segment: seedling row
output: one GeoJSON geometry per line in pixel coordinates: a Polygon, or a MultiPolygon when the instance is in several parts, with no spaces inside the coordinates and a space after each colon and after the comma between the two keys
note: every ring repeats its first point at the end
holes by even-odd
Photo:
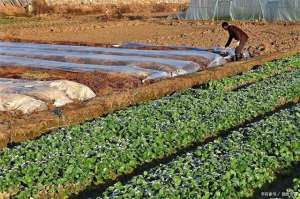
{"type": "Polygon", "coordinates": [[[290,71],[296,70],[300,68],[300,55],[295,56],[270,62],[263,64],[265,65],[254,67],[254,69],[240,75],[224,78],[220,81],[211,81],[209,87],[211,89],[224,89],[228,91],[237,89],[242,87],[248,85],[252,84],[258,81],[261,81],[267,78],[274,76],[290,71]]]}

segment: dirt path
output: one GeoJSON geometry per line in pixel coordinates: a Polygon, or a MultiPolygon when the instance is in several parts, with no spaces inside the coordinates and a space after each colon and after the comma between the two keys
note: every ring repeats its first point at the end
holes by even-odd
{"type": "MultiPolygon", "coordinates": [[[[227,33],[222,30],[220,26],[221,21],[187,21],[169,20],[165,18],[138,16],[136,20],[129,20],[128,18],[120,20],[106,21],[99,15],[72,16],[67,15],[65,16],[46,16],[22,19],[12,19],[0,21],[0,39],[21,39],[50,42],[58,41],[69,42],[94,43],[107,43],[140,42],[155,44],[168,45],[174,44],[179,45],[186,45],[202,47],[222,46],[226,43],[227,37],[227,33]]],[[[282,51],[293,48],[300,45],[300,23],[293,24],[287,23],[274,23],[270,24],[261,22],[235,22],[233,23],[243,28],[250,36],[250,40],[247,47],[253,47],[250,49],[258,51],[261,54],[268,54],[278,51],[282,51]]]]}

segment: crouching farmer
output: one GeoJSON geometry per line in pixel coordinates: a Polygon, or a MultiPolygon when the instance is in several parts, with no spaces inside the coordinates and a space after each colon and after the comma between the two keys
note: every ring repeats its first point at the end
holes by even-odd
{"type": "Polygon", "coordinates": [[[223,29],[229,32],[229,38],[226,44],[225,45],[226,48],[229,47],[232,41],[232,39],[234,39],[238,41],[238,45],[235,50],[235,56],[234,60],[236,60],[236,61],[242,58],[243,57],[242,52],[242,51],[245,46],[246,42],[247,42],[249,37],[248,36],[245,32],[238,27],[233,25],[229,25],[227,22],[223,22],[222,25],[223,29]]]}

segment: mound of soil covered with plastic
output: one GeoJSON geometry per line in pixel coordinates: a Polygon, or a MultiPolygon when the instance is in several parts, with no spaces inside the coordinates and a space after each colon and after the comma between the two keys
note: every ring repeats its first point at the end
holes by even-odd
{"type": "Polygon", "coordinates": [[[12,112],[13,111],[19,111],[25,114],[29,114],[33,112],[46,110],[50,107],[61,107],[76,101],[81,102],[86,101],[97,96],[91,89],[84,85],[74,82],[66,80],[44,81],[16,80],[17,79],[0,78],[0,111],[12,112]]]}

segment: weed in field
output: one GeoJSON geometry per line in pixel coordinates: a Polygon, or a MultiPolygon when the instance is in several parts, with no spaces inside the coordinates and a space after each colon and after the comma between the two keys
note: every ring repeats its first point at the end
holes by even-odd
{"type": "Polygon", "coordinates": [[[0,18],[0,22],[1,26],[3,24],[11,24],[16,22],[17,21],[13,18],[12,18],[2,17],[4,18],[0,18]]]}

